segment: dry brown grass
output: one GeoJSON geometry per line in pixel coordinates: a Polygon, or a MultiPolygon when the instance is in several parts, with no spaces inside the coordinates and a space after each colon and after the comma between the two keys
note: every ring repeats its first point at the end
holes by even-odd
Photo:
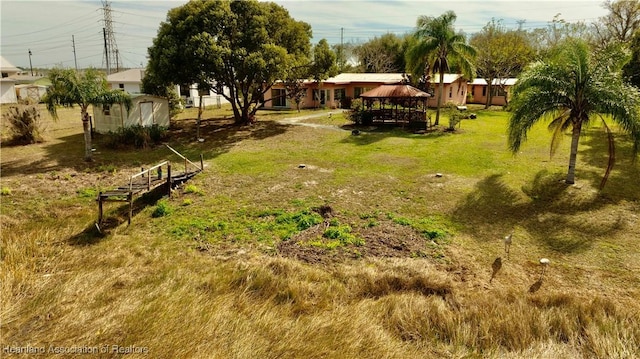
{"type": "MultiPolygon", "coordinates": [[[[640,358],[640,269],[637,265],[640,205],[636,194],[609,189],[599,195],[586,179],[578,187],[558,188],[551,176],[519,164],[508,155],[492,160],[495,167],[506,161],[512,173],[448,171],[444,178],[434,178],[433,159],[391,150],[400,146],[412,154],[427,144],[445,148],[454,136],[430,139],[369,134],[354,140],[349,133],[260,122],[249,130],[209,125],[205,144],[171,143],[185,152],[206,154],[207,171],[192,181],[203,194],[177,192],[170,202],[176,212],[163,219],[151,219],[151,207],[140,209],[131,227],[116,226],[103,238],[91,231],[97,208],[92,198],[77,190],[104,188],[120,183],[129,173],[166,155],[156,148],[131,154],[103,151],[94,165],[81,163],[81,127],[73,116],[54,125],[48,143],[2,149],[2,186],[12,190],[1,198],[1,295],[0,326],[2,347],[134,346],[148,349],[148,353],[127,355],[132,358],[423,358],[427,357],[472,358],[640,358]],[[337,219],[374,240],[374,230],[363,230],[368,221],[390,222],[387,213],[415,220],[439,213],[456,223],[455,233],[442,244],[425,243],[427,256],[378,258],[363,251],[363,257],[310,264],[278,254],[276,240],[255,240],[241,224],[257,224],[251,214],[266,209],[292,209],[330,203],[337,219]],[[228,231],[207,230],[182,238],[171,231],[195,218],[225,225],[228,231]],[[491,262],[504,254],[500,238],[513,229],[515,235],[510,257],[490,284],[491,262]],[[539,257],[550,257],[553,263],[540,282],[539,257]],[[345,148],[356,153],[358,160],[346,155],[345,148]],[[300,162],[309,165],[304,171],[296,167],[300,162]]],[[[385,236],[394,236],[394,246],[413,234],[405,227],[394,232],[385,227],[385,236]]],[[[519,160],[541,166],[537,152],[519,160]]],[[[620,169],[612,183],[638,170],[620,169]]],[[[115,357],[115,352],[95,357],[115,357]]],[[[480,129],[468,127],[469,135],[480,129]]],[[[50,353],[46,357],[69,357],[50,353]]],[[[560,165],[550,161],[550,170],[560,165]]]]}

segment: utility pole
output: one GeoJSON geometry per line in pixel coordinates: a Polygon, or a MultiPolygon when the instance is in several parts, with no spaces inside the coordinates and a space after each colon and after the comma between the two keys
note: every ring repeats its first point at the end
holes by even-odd
{"type": "Polygon", "coordinates": [[[108,65],[107,68],[107,74],[111,74],[111,66],[118,69],[120,68],[119,64],[118,51],[114,33],[113,29],[113,25],[111,13],[111,1],[107,0],[102,0],[103,8],[103,16],[104,26],[103,30],[106,44],[105,49],[105,53],[107,60],[108,65]]]}
{"type": "Polygon", "coordinates": [[[76,55],[76,51],[74,35],[72,35],[72,43],[74,58],[76,73],[78,70],[77,59],[76,55]]]}
{"type": "Polygon", "coordinates": [[[30,66],[31,76],[34,76],[32,64],[32,58],[31,60],[32,54],[32,53],[30,49],[28,51],[30,66]]]}
{"type": "Polygon", "coordinates": [[[341,27],[341,37],[340,52],[339,56],[340,62],[340,71],[342,72],[344,68],[345,62],[343,58],[344,51],[343,38],[344,33],[344,29],[345,28],[341,27]]]}
{"type": "Polygon", "coordinates": [[[104,45],[106,64],[107,74],[110,74],[109,55],[107,41],[106,29],[104,27],[103,30],[104,45]]]}

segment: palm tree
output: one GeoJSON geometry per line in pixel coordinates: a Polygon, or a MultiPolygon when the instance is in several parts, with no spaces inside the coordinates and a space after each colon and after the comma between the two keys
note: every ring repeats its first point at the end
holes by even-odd
{"type": "Polygon", "coordinates": [[[129,111],[131,104],[131,98],[126,92],[119,90],[110,90],[106,81],[104,74],[95,69],[89,69],[81,73],[71,69],[63,69],[55,68],[49,74],[49,78],[52,84],[43,100],[45,102],[47,109],[54,119],[57,119],[57,115],[56,106],[71,107],[78,105],[81,111],[81,118],[83,123],[85,146],[85,161],[92,161],[91,129],[90,131],[88,108],[91,105],[95,106],[100,105],[111,105],[117,103],[124,104],[129,111]]]}
{"type": "Polygon", "coordinates": [[[557,49],[555,54],[548,61],[540,61],[530,64],[519,78],[514,90],[514,98],[511,103],[512,114],[510,118],[508,140],[511,151],[517,152],[532,126],[540,120],[551,120],[549,127],[553,134],[550,155],[554,153],[559,141],[567,129],[572,128],[571,149],[566,183],[573,184],[575,180],[575,170],[578,146],[581,130],[594,118],[600,118],[609,136],[609,164],[599,188],[604,187],[615,160],[615,149],[612,134],[602,115],[607,115],[632,137],[633,144],[633,156],[635,161],[640,145],[640,90],[623,82],[621,76],[621,69],[627,59],[622,52],[612,48],[594,55],[582,40],[569,40],[557,49]]]}
{"type": "Polygon", "coordinates": [[[444,74],[450,70],[450,62],[455,63],[465,77],[470,79],[475,77],[475,68],[472,61],[476,54],[476,49],[466,43],[464,35],[460,33],[456,33],[453,25],[457,17],[453,11],[448,11],[438,17],[420,16],[417,21],[417,27],[407,51],[407,64],[411,73],[418,77],[422,77],[425,68],[431,68],[434,75],[439,73],[439,85],[437,99],[436,119],[434,125],[438,125],[442,103],[444,83],[444,74]]]}

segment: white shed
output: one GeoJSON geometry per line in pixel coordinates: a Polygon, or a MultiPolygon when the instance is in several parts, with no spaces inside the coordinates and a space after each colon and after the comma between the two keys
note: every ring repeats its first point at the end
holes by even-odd
{"type": "Polygon", "coordinates": [[[0,104],[8,104],[17,103],[17,100],[15,84],[15,80],[8,78],[2,78],[0,81],[0,104]]]}
{"type": "Polygon", "coordinates": [[[170,122],[168,101],[166,98],[144,94],[132,94],[132,105],[129,111],[126,110],[126,106],[120,104],[116,104],[109,106],[94,106],[94,126],[96,131],[100,133],[115,132],[120,128],[140,125],[146,127],[157,125],[161,127],[169,127],[170,122]]]}

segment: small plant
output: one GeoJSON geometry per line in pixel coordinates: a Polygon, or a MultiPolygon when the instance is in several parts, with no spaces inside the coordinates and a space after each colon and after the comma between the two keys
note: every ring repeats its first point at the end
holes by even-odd
{"type": "Polygon", "coordinates": [[[12,194],[12,192],[10,188],[6,187],[2,187],[1,190],[0,194],[3,196],[8,196],[12,194]]]}
{"type": "Polygon", "coordinates": [[[325,231],[322,237],[333,240],[337,240],[342,245],[350,245],[350,244],[358,246],[364,245],[364,240],[355,236],[356,235],[351,234],[351,227],[347,225],[341,225],[336,222],[335,224],[331,224],[325,231]]]}
{"type": "Polygon", "coordinates": [[[193,202],[191,199],[184,199],[182,203],[182,206],[188,206],[194,203],[193,202]]]}
{"type": "Polygon", "coordinates": [[[83,188],[85,189],[80,189],[76,191],[79,197],[84,198],[96,198],[97,196],[97,190],[93,188],[83,188]]]}
{"type": "Polygon", "coordinates": [[[203,191],[196,186],[192,184],[187,184],[184,189],[184,193],[192,193],[200,195],[204,195],[204,191],[203,191]]]}
{"type": "Polygon", "coordinates": [[[152,217],[155,218],[161,217],[169,215],[172,211],[171,207],[170,206],[166,200],[159,200],[156,207],[152,213],[152,217]]]}
{"type": "Polygon", "coordinates": [[[10,138],[10,142],[23,145],[43,142],[43,139],[41,135],[42,129],[42,123],[40,111],[36,105],[18,105],[16,106],[11,106],[3,116],[4,120],[9,124],[10,138]]]}

